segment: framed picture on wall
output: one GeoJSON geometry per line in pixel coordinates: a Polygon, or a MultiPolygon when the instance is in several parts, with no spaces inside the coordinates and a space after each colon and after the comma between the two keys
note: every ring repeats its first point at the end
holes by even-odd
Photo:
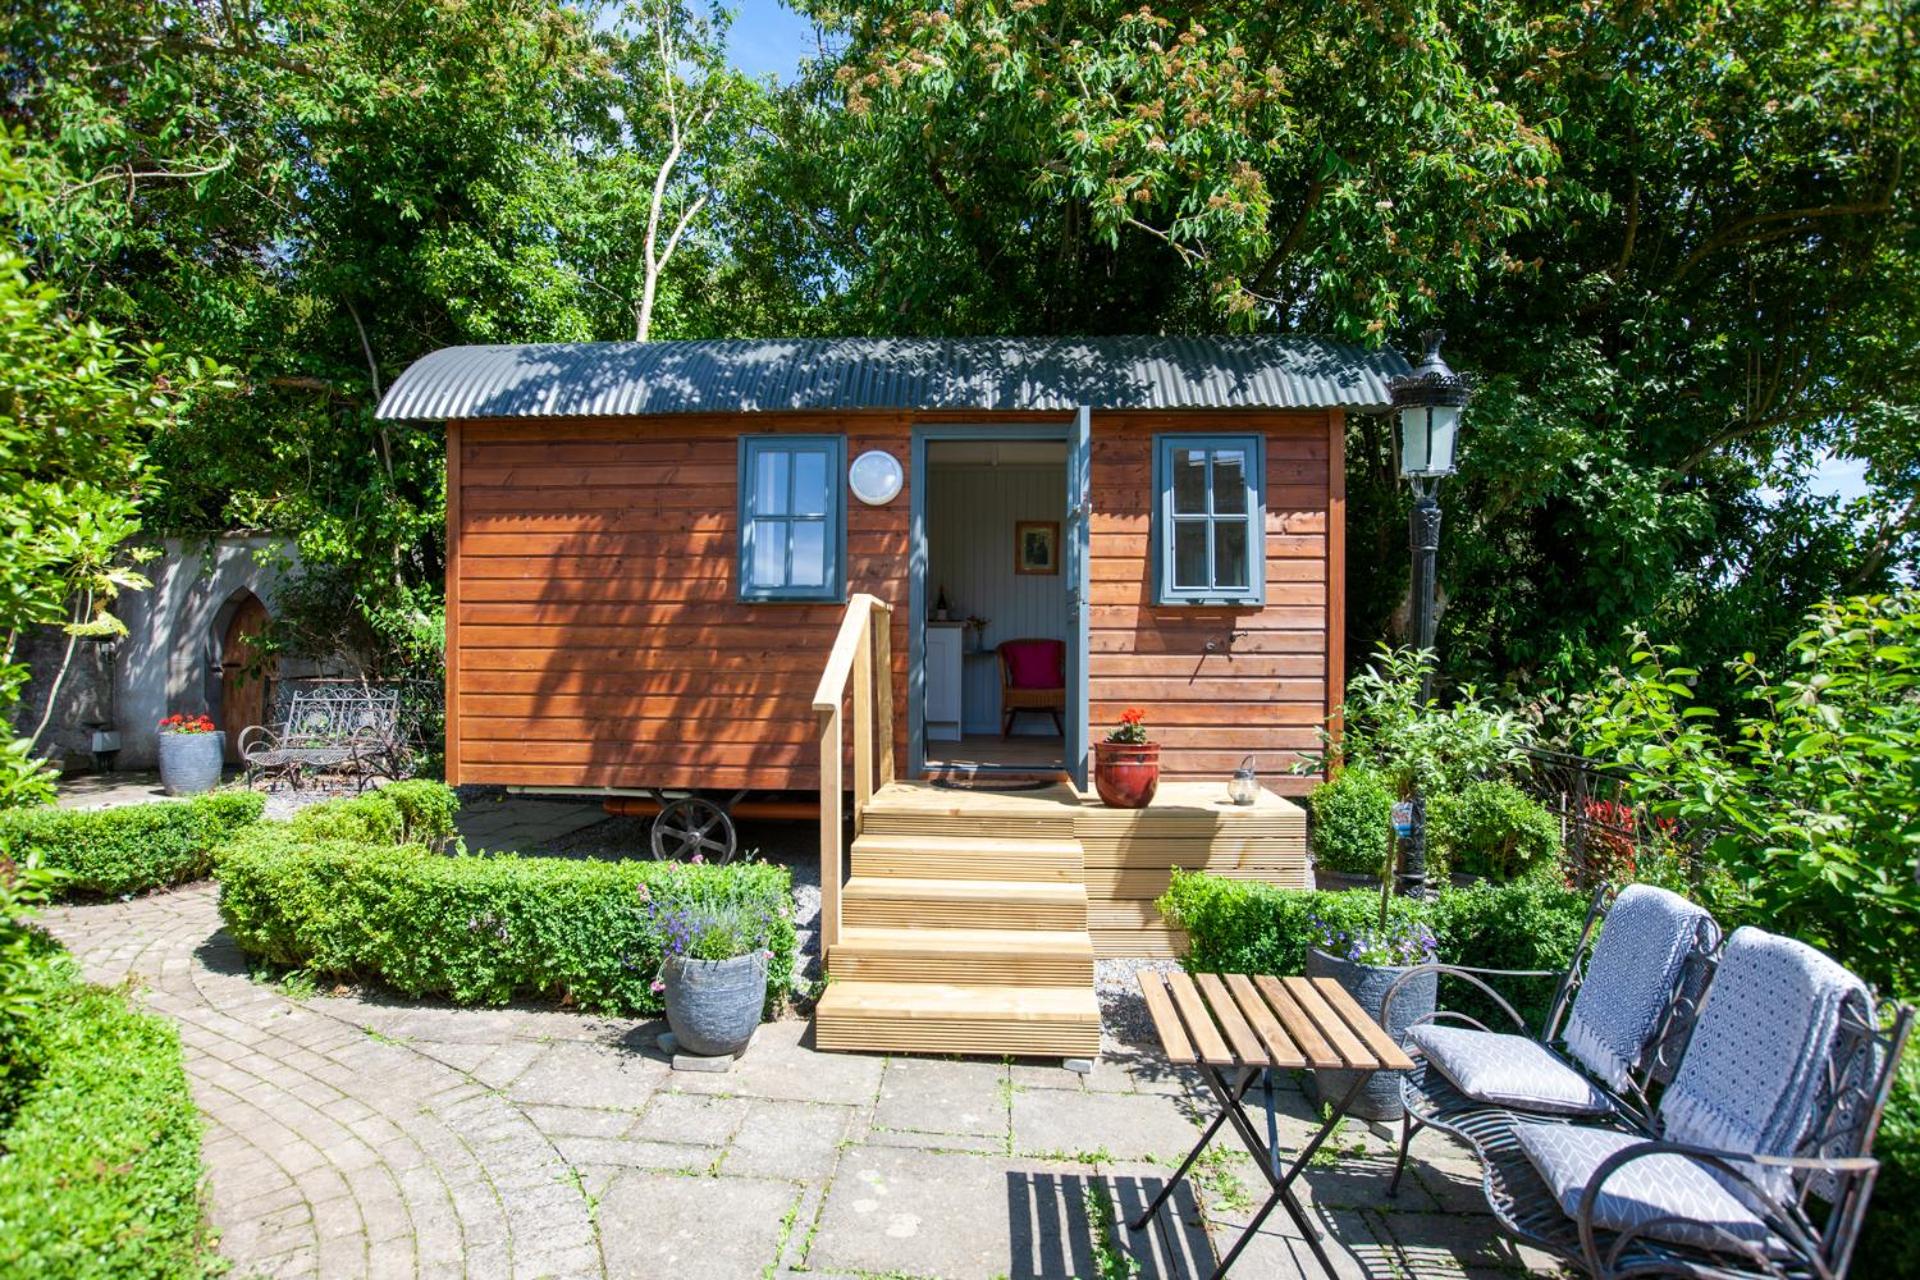
{"type": "Polygon", "coordinates": [[[1060,523],[1056,521],[1021,521],[1016,523],[1016,573],[1023,575],[1057,575],[1060,571],[1059,547],[1060,523]]]}

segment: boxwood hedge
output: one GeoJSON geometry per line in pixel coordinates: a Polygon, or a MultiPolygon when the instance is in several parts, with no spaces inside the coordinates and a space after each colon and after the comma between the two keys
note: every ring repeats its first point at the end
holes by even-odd
{"type": "Polygon", "coordinates": [[[640,889],[666,901],[690,897],[737,902],[764,914],[770,933],[769,993],[777,999],[791,985],[796,947],[789,871],[763,862],[727,866],[442,853],[420,844],[396,845],[314,836],[291,824],[266,823],[240,836],[219,859],[220,910],[229,932],[243,950],[273,963],[327,976],[377,979],[409,995],[442,997],[461,1004],[503,1004],[517,997],[544,996],[603,1013],[651,1013],[661,1006],[651,986],[663,956],[660,929],[642,907],[640,889]]]}
{"type": "MultiPolygon", "coordinates": [[[[1157,904],[1170,923],[1188,933],[1187,966],[1196,972],[1303,973],[1307,950],[1319,942],[1312,919],[1343,930],[1366,927],[1376,920],[1380,901],[1378,891],[1315,892],[1175,870],[1170,889],[1157,904]]],[[[1393,918],[1423,920],[1434,930],[1442,962],[1485,968],[1559,970],[1570,961],[1589,905],[1588,896],[1548,882],[1533,880],[1442,891],[1436,897],[1419,901],[1396,897],[1388,905],[1393,918]]],[[[1531,980],[1510,990],[1517,1008],[1537,1023],[1552,995],[1552,981],[1531,980]]],[[[1465,988],[1446,994],[1470,1012],[1476,1006],[1465,988]]]]}
{"type": "Polygon", "coordinates": [[[0,854],[21,861],[36,853],[41,864],[61,874],[60,893],[117,896],[140,893],[203,878],[210,873],[215,851],[237,832],[260,819],[265,797],[248,791],[213,792],[187,799],[96,810],[47,808],[0,811],[0,854]]]}
{"type": "Polygon", "coordinates": [[[131,1008],[123,994],[71,983],[48,997],[36,1014],[35,1047],[42,1058],[16,1109],[0,1128],[0,1275],[115,1280],[170,1280],[207,1275],[216,1261],[207,1241],[199,1200],[201,1123],[190,1099],[178,1036],[169,1021],[131,1008]]]}

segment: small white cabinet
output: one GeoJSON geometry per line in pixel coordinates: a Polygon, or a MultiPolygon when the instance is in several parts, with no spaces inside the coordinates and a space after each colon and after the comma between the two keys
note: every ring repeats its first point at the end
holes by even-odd
{"type": "Polygon", "coordinates": [[[956,741],[962,738],[963,678],[963,625],[956,622],[928,622],[925,629],[924,654],[924,705],[925,735],[928,740],[956,741]]]}

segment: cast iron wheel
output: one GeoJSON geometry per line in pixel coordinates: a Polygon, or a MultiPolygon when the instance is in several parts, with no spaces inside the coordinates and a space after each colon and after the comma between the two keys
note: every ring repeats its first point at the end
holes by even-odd
{"type": "Polygon", "coordinates": [[[690,860],[697,855],[707,862],[725,864],[736,852],[736,833],[730,817],[720,805],[698,796],[689,796],[669,802],[656,818],[651,829],[651,846],[655,858],[661,860],[690,860]]]}

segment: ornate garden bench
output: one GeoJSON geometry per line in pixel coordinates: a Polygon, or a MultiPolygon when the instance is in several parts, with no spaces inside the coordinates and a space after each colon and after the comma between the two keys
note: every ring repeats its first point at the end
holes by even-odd
{"type": "Polygon", "coordinates": [[[297,789],[307,776],[329,775],[352,780],[358,790],[377,778],[395,778],[402,775],[408,748],[400,727],[399,690],[358,685],[295,689],[286,699],[284,713],[276,727],[252,726],[243,731],[237,744],[250,784],[263,780],[270,786],[282,781],[297,789]]]}
{"type": "MultiPolygon", "coordinates": [[[[1703,981],[1688,976],[1691,960],[1660,977],[1671,993],[1638,1054],[1590,1065],[1591,1040],[1560,1035],[1564,1056],[1547,1045],[1584,961],[1592,961],[1587,981],[1606,980],[1605,936],[1589,955],[1585,940],[1539,1040],[1470,1030],[1493,1039],[1466,1053],[1457,1033],[1408,1032],[1418,1066],[1403,1079],[1410,1129],[1432,1124],[1469,1143],[1480,1158],[1488,1204],[1505,1234],[1554,1255],[1598,1280],[1642,1274],[1840,1280],[1850,1263],[1879,1165],[1869,1155],[1915,1012],[1876,1006],[1866,986],[1810,946],[1747,927],[1727,941],[1703,981]],[[1514,1039],[1527,1039],[1535,1049],[1515,1052],[1514,1039]]],[[[1610,949],[1648,957],[1644,931],[1631,947],[1610,949]]]]}

